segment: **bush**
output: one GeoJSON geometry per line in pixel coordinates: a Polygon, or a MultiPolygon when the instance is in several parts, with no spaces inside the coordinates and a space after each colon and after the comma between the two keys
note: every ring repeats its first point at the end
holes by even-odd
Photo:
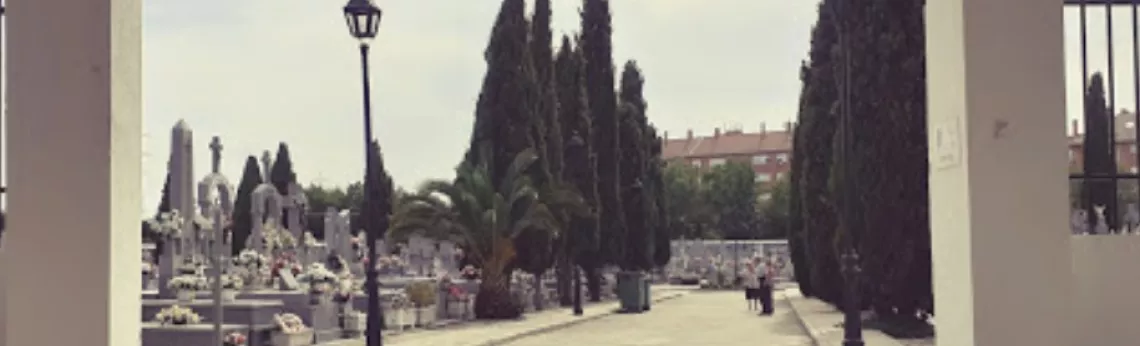
{"type": "Polygon", "coordinates": [[[408,293],[409,299],[416,307],[424,307],[434,305],[437,303],[438,294],[438,286],[432,282],[426,281],[417,281],[417,282],[410,283],[406,289],[408,293]]]}
{"type": "Polygon", "coordinates": [[[516,319],[522,316],[522,308],[513,298],[509,289],[496,285],[482,285],[476,295],[474,305],[474,314],[477,319],[501,320],[506,319],[516,319]]]}

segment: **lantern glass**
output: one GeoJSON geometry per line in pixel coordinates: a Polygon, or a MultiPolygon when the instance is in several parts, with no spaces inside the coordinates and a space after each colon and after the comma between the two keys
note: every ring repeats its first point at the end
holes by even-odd
{"type": "Polygon", "coordinates": [[[348,4],[344,7],[344,14],[346,23],[351,35],[356,38],[362,40],[368,40],[374,38],[378,32],[381,16],[381,10],[374,5],[370,0],[350,0],[348,4]]]}

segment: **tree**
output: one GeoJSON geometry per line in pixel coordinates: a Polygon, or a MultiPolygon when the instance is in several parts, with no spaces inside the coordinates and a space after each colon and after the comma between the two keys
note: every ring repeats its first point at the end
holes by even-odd
{"type": "Polygon", "coordinates": [[[160,201],[156,214],[157,215],[170,212],[171,209],[169,191],[170,193],[170,184],[171,174],[168,172],[165,177],[165,178],[161,194],[160,201]]]}
{"type": "MultiPolygon", "coordinates": [[[[556,100],[553,88],[553,60],[551,44],[552,36],[550,25],[550,0],[536,0],[529,39],[530,59],[534,74],[529,76],[537,94],[532,100],[534,112],[531,121],[531,135],[539,156],[538,164],[533,166],[530,173],[535,184],[542,191],[561,183],[562,156],[560,127],[557,119],[556,100]]],[[[540,276],[553,266],[557,257],[565,257],[559,250],[565,248],[557,245],[560,240],[555,238],[560,234],[538,229],[526,229],[515,241],[515,246],[518,251],[516,263],[520,269],[533,275],[536,288],[541,285],[540,276]]],[[[533,295],[536,308],[543,309],[541,290],[536,290],[533,295]]],[[[551,209],[552,213],[560,220],[564,219],[562,211],[551,209]]]]}
{"type": "MultiPolygon", "coordinates": [[[[375,230],[380,231],[381,226],[388,230],[393,212],[393,199],[394,191],[392,179],[386,169],[383,158],[381,148],[378,141],[373,140],[371,144],[372,148],[372,163],[371,172],[366,176],[363,184],[365,196],[363,200],[361,211],[361,221],[366,230],[375,230]]],[[[378,239],[382,239],[386,234],[378,234],[378,239]]]]}
{"type": "Polygon", "coordinates": [[[892,323],[908,324],[921,321],[933,307],[933,293],[931,272],[926,108],[924,2],[895,2],[875,1],[850,3],[844,13],[849,29],[844,33],[849,39],[850,67],[848,114],[854,118],[850,122],[850,155],[843,163],[851,174],[844,182],[852,185],[851,224],[841,224],[839,235],[851,239],[859,251],[866,296],[878,319],[892,323]],[[885,21],[868,18],[893,18],[885,21]]]}
{"type": "Polygon", "coordinates": [[[766,187],[766,193],[769,197],[766,200],[758,201],[757,206],[757,213],[759,217],[759,238],[764,239],[782,239],[787,238],[788,234],[790,185],[788,178],[780,178],[768,187],[766,187]]]}
{"type": "MultiPolygon", "coordinates": [[[[1084,113],[1085,139],[1083,149],[1083,170],[1085,174],[1112,174],[1116,173],[1111,151],[1109,118],[1113,116],[1111,110],[1107,109],[1103,78],[1099,71],[1091,76],[1084,98],[1084,113]]],[[[1110,229],[1120,229],[1117,225],[1117,211],[1111,209],[1113,205],[1111,199],[1115,198],[1113,182],[1102,180],[1098,181],[1086,179],[1083,183],[1084,187],[1080,206],[1087,208],[1090,202],[1093,206],[1101,206],[1105,207],[1106,226],[1110,229]]],[[[1095,231],[1095,226],[1098,221],[1096,213],[1088,213],[1088,223],[1090,227],[1090,233],[1095,231]]]]}
{"type": "Polygon", "coordinates": [[[713,167],[711,171],[705,175],[704,181],[708,186],[708,201],[717,214],[717,220],[716,227],[724,239],[734,240],[741,239],[756,239],[759,235],[756,229],[757,223],[756,204],[757,196],[754,188],[755,172],[748,164],[737,162],[727,162],[724,164],[713,167]]]}
{"type": "Polygon", "coordinates": [[[671,240],[665,208],[666,204],[665,189],[663,174],[665,163],[662,157],[662,148],[663,138],[659,137],[655,127],[650,124],[646,131],[651,142],[647,143],[649,159],[646,170],[648,209],[647,213],[648,229],[652,234],[654,245],[652,253],[654,267],[659,268],[665,267],[671,259],[671,240]]]}
{"type": "Polygon", "coordinates": [[[253,226],[255,221],[252,214],[252,198],[253,192],[257,187],[263,183],[262,178],[262,174],[259,167],[257,158],[253,156],[248,156],[243,171],[242,177],[237,188],[234,204],[232,238],[233,242],[232,247],[232,251],[235,255],[245,248],[246,241],[252,233],[253,226]]]}
{"type": "Polygon", "coordinates": [[[464,161],[473,164],[487,162],[493,185],[499,185],[515,156],[526,149],[535,147],[533,138],[534,102],[538,94],[534,84],[534,67],[529,54],[529,27],[525,14],[525,0],[504,0],[494,26],[485,54],[487,68],[479,98],[477,102],[474,126],[469,147],[464,161]],[[485,152],[479,148],[486,145],[491,149],[485,152]],[[491,155],[485,159],[479,155],[491,155]]]}
{"type": "Polygon", "coordinates": [[[715,214],[706,199],[708,195],[705,191],[698,169],[684,162],[677,161],[666,164],[663,174],[663,189],[665,197],[665,212],[667,221],[669,238],[674,239],[700,239],[713,238],[716,236],[711,232],[715,223],[715,214]]]}
{"type": "Polygon", "coordinates": [[[616,264],[624,270],[648,270],[653,268],[653,251],[655,247],[647,213],[651,202],[648,198],[647,166],[649,161],[647,143],[650,139],[646,132],[648,128],[646,113],[646,102],[642,94],[644,80],[639,69],[634,61],[628,61],[624,67],[621,80],[620,99],[618,110],[620,154],[621,160],[618,167],[621,204],[625,222],[625,233],[620,235],[614,234],[615,238],[622,237],[622,260],[616,264]]]}
{"type": "Polygon", "coordinates": [[[593,128],[594,148],[597,157],[599,203],[596,212],[600,220],[604,220],[599,231],[601,254],[606,263],[617,264],[623,260],[624,233],[626,228],[620,192],[620,171],[619,122],[616,112],[617,107],[612,56],[612,33],[610,9],[608,0],[584,0],[581,16],[581,41],[579,46],[585,61],[584,67],[585,83],[593,128]]]}
{"type": "Polygon", "coordinates": [[[598,158],[594,150],[594,141],[592,121],[585,84],[585,63],[581,49],[574,49],[568,37],[562,36],[562,42],[556,62],[559,120],[567,145],[563,147],[564,159],[564,180],[577,189],[582,196],[584,204],[591,212],[586,215],[570,215],[568,227],[569,238],[568,253],[575,259],[574,263],[586,273],[588,293],[591,301],[599,301],[601,292],[600,280],[597,270],[605,263],[601,258],[599,242],[599,232],[600,226],[597,212],[599,207],[598,178],[598,158]]]}
{"type": "Polygon", "coordinates": [[[841,67],[837,58],[838,42],[835,14],[827,8],[834,4],[834,0],[825,0],[819,5],[818,20],[812,31],[808,63],[800,70],[803,84],[793,147],[793,160],[798,160],[798,166],[791,171],[798,184],[795,188],[801,202],[799,206],[802,224],[797,239],[802,239],[802,257],[797,261],[795,247],[792,254],[795,268],[804,267],[799,274],[810,275],[805,279],[799,277],[801,284],[809,282],[809,292],[815,297],[834,304],[841,302],[842,286],[843,281],[839,269],[839,258],[835,252],[834,244],[837,219],[829,183],[831,179],[833,152],[832,142],[836,132],[838,97],[838,75],[841,67]]]}
{"type": "Polygon", "coordinates": [[[275,159],[270,170],[270,183],[276,187],[282,195],[288,194],[289,185],[296,182],[296,175],[294,171],[287,143],[281,142],[276,153],[275,159]]]}
{"type": "MultiPolygon", "coordinates": [[[[521,315],[521,308],[510,295],[508,266],[516,256],[514,241],[526,228],[556,229],[556,220],[539,198],[539,193],[525,173],[538,158],[534,149],[528,149],[516,156],[498,185],[492,184],[489,164],[464,162],[458,167],[454,182],[429,181],[415,194],[407,197],[405,205],[397,213],[401,222],[396,228],[442,225],[459,238],[469,260],[482,269],[482,280],[475,299],[474,313],[478,319],[513,319],[521,315]]],[[[489,145],[480,151],[490,151],[489,145]]],[[[478,157],[490,157],[489,152],[478,157]]]]}

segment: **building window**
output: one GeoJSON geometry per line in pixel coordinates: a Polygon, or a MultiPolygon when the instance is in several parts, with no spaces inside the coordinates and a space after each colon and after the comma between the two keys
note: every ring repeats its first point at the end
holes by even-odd
{"type": "Polygon", "coordinates": [[[1137,174],[1140,170],[1138,170],[1138,167],[1134,166],[1133,166],[1128,170],[1133,174],[1137,174]]]}
{"type": "Polygon", "coordinates": [[[695,159],[691,161],[691,165],[694,167],[699,168],[702,166],[701,162],[699,159],[695,159]]]}
{"type": "Polygon", "coordinates": [[[784,153],[780,153],[782,154],[778,154],[776,158],[778,163],[782,164],[786,164],[788,161],[788,154],[784,153]]]}
{"type": "Polygon", "coordinates": [[[766,183],[772,180],[772,176],[770,174],[764,173],[758,173],[755,178],[755,182],[762,183],[766,183]]]}
{"type": "Polygon", "coordinates": [[[768,155],[764,155],[760,154],[762,155],[754,155],[752,158],[752,164],[755,165],[763,165],[767,164],[768,160],[768,155]]]}
{"type": "Polygon", "coordinates": [[[715,158],[709,160],[709,166],[711,167],[715,167],[724,164],[726,160],[723,158],[715,158]]]}

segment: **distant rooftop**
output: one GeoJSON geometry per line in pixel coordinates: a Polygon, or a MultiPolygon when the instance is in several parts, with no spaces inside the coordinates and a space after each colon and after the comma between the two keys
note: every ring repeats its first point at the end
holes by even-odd
{"type": "Polygon", "coordinates": [[[692,130],[687,131],[685,137],[675,138],[670,138],[667,132],[664,134],[665,138],[662,154],[666,159],[696,157],[714,157],[738,155],[748,155],[765,152],[786,152],[792,149],[792,140],[795,123],[786,122],[781,130],[770,130],[764,124],[755,132],[745,132],[740,128],[721,131],[720,127],[716,128],[711,136],[694,136],[692,130]]]}

